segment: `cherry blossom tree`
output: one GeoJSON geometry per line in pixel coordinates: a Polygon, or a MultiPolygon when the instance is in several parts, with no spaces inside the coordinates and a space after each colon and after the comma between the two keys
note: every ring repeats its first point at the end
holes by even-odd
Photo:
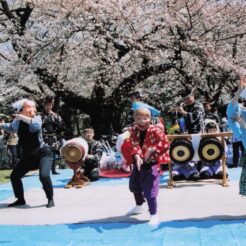
{"type": "Polygon", "coordinates": [[[9,0],[0,0],[0,75],[1,97],[7,104],[11,101],[22,96],[30,95],[39,101],[47,94],[55,94],[58,104],[62,101],[64,111],[66,115],[74,111],[69,109],[77,109],[91,116],[91,123],[96,129],[99,134],[108,133],[112,130],[119,132],[124,124],[124,120],[129,106],[128,96],[131,91],[138,89],[144,96],[143,100],[166,112],[169,107],[181,100],[181,94],[189,87],[195,87],[197,96],[201,101],[212,100],[218,105],[226,104],[231,97],[231,93],[237,83],[240,74],[245,73],[245,35],[246,29],[245,16],[246,8],[245,1],[227,0],[222,1],[210,0],[98,0],[35,0],[29,1],[9,0]]]}

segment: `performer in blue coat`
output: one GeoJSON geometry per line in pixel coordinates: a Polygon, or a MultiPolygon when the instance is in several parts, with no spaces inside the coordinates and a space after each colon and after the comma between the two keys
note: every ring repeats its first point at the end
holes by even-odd
{"type": "Polygon", "coordinates": [[[8,207],[12,207],[26,204],[24,197],[24,191],[22,182],[22,178],[25,174],[31,170],[39,169],[39,177],[48,200],[47,208],[54,207],[53,194],[53,189],[51,180],[50,176],[50,172],[53,160],[53,154],[49,146],[45,146],[43,141],[42,134],[42,122],[41,117],[36,115],[36,105],[34,101],[27,99],[22,99],[12,105],[17,111],[18,113],[14,115],[15,118],[11,124],[3,123],[0,125],[3,130],[10,132],[17,132],[18,138],[18,144],[20,148],[21,152],[21,157],[19,162],[13,170],[10,176],[11,181],[14,193],[17,200],[14,202],[8,205],[8,207]]]}
{"type": "MultiPolygon", "coordinates": [[[[229,104],[228,103],[227,111],[228,123],[230,128],[235,136],[242,141],[243,145],[246,150],[246,109],[243,104],[241,106],[238,102],[238,100],[241,96],[245,101],[246,97],[246,78],[243,76],[241,76],[240,79],[239,87],[233,98],[229,104]]],[[[239,192],[241,195],[246,196],[246,154],[244,154],[241,159],[240,162],[241,167],[242,165],[242,171],[239,184],[240,192],[239,192]]]]}

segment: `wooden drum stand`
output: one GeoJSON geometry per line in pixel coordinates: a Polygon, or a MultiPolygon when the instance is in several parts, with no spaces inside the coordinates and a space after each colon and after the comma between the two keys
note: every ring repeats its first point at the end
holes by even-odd
{"type": "Polygon", "coordinates": [[[81,168],[81,160],[80,162],[74,163],[72,165],[68,163],[68,165],[72,170],[73,168],[73,174],[74,172],[72,179],[68,182],[64,188],[73,188],[71,187],[81,188],[88,184],[90,180],[85,176],[83,174],[81,168]]]}
{"type": "MultiPolygon", "coordinates": [[[[214,137],[219,138],[219,139],[221,143],[225,150],[225,136],[226,137],[232,136],[232,133],[230,132],[222,132],[220,133],[210,133],[198,134],[201,138],[205,138],[214,137]]],[[[227,187],[229,186],[228,181],[226,175],[226,169],[227,171],[226,162],[226,155],[224,150],[224,152],[222,158],[222,162],[223,178],[221,183],[223,187],[227,187]]],[[[170,142],[176,139],[191,139],[193,134],[184,134],[182,135],[167,135],[167,136],[170,142]]],[[[173,188],[174,184],[172,173],[172,162],[169,162],[168,165],[169,173],[168,188],[171,189],[173,188]]]]}

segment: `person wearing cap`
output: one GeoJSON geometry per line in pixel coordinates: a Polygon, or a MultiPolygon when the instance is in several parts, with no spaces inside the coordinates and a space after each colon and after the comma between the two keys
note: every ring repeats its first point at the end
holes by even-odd
{"type": "MultiPolygon", "coordinates": [[[[242,75],[241,74],[240,79],[239,87],[238,89],[234,96],[228,105],[227,110],[228,124],[233,133],[238,139],[242,141],[244,148],[246,148],[246,108],[238,103],[238,100],[240,97],[245,99],[246,97],[246,78],[242,75]]],[[[240,160],[239,164],[242,168],[242,170],[239,183],[239,192],[242,196],[246,196],[246,155],[244,151],[243,155],[240,160]]]]}
{"type": "Polygon", "coordinates": [[[215,107],[213,107],[213,103],[212,103],[208,101],[204,103],[205,117],[205,121],[206,119],[213,120],[218,124],[220,124],[220,119],[215,107]]]}
{"type": "MultiPolygon", "coordinates": [[[[184,118],[186,130],[188,131],[188,134],[192,134],[201,133],[204,131],[204,126],[205,122],[204,115],[204,109],[202,103],[198,102],[195,98],[194,93],[195,89],[189,89],[189,90],[183,93],[184,101],[183,106],[178,106],[175,108],[177,112],[181,114],[184,118]]],[[[190,161],[190,162],[182,164],[180,164],[174,163],[174,169],[172,173],[173,175],[173,180],[176,181],[182,180],[184,179],[188,180],[197,181],[200,179],[199,172],[197,168],[197,164],[199,164],[195,161],[190,161]]]]}
{"type": "Polygon", "coordinates": [[[156,125],[165,132],[166,129],[164,121],[161,116],[160,117],[161,112],[152,106],[143,102],[141,102],[141,97],[140,92],[136,91],[131,93],[130,94],[130,100],[132,104],[131,110],[128,116],[127,121],[127,126],[129,126],[134,123],[134,118],[133,116],[135,109],[141,106],[141,107],[145,107],[150,109],[151,111],[151,123],[154,125],[156,125]]]}
{"type": "Polygon", "coordinates": [[[127,215],[137,214],[142,212],[143,210],[142,206],[146,199],[148,204],[150,215],[149,225],[153,226],[157,226],[159,222],[157,214],[157,196],[159,188],[160,177],[159,174],[160,164],[170,162],[168,150],[169,150],[169,143],[166,135],[157,125],[151,125],[151,109],[140,104],[139,107],[135,108],[134,115],[134,124],[128,129],[130,133],[130,139],[131,147],[128,149],[131,154],[133,162],[133,169],[130,177],[129,184],[130,191],[134,194],[136,205],[127,215]]]}
{"type": "Polygon", "coordinates": [[[21,157],[19,161],[16,166],[13,170],[10,176],[11,181],[14,193],[17,200],[14,202],[8,205],[8,207],[12,207],[26,204],[24,196],[24,191],[22,181],[21,179],[23,178],[25,174],[31,170],[39,169],[39,177],[48,200],[47,209],[54,206],[52,182],[50,176],[50,172],[53,159],[53,154],[50,148],[45,146],[42,136],[42,122],[41,117],[36,115],[36,103],[29,99],[22,99],[13,104],[13,107],[18,111],[14,116],[14,120],[10,123],[1,123],[1,128],[9,132],[17,132],[18,138],[18,144],[20,148],[21,152],[21,157]]]}
{"type": "Polygon", "coordinates": [[[102,156],[103,150],[103,148],[100,142],[95,140],[94,137],[95,133],[93,128],[91,127],[89,127],[84,130],[84,137],[88,144],[89,150],[88,148],[88,153],[84,162],[83,163],[82,168],[84,172],[83,175],[90,179],[90,181],[97,181],[99,178],[99,164],[102,156]]]}
{"type": "Polygon", "coordinates": [[[52,96],[46,96],[44,103],[44,111],[42,115],[43,125],[43,133],[44,141],[46,144],[50,146],[53,152],[53,162],[51,170],[53,175],[57,175],[59,174],[56,170],[56,164],[55,159],[56,161],[56,155],[60,154],[59,153],[59,149],[60,145],[58,139],[59,141],[61,131],[62,123],[63,123],[62,118],[58,114],[53,111],[54,101],[54,97],[52,96]]]}
{"type": "Polygon", "coordinates": [[[189,135],[190,134],[201,133],[204,129],[204,125],[205,115],[204,108],[201,102],[195,100],[195,89],[194,89],[184,92],[183,95],[184,99],[183,106],[177,106],[176,108],[177,112],[184,116],[186,129],[187,129],[189,135]]]}
{"type": "MultiPolygon", "coordinates": [[[[211,179],[209,178],[223,179],[223,176],[222,159],[218,160],[213,163],[208,163],[204,161],[201,162],[202,165],[200,171],[200,178],[203,179],[211,179]]],[[[220,132],[218,124],[215,121],[211,120],[206,124],[205,129],[207,133],[216,133],[220,132]]],[[[224,150],[226,154],[227,152],[227,147],[225,144],[225,148],[224,150]]],[[[228,174],[226,174],[227,176],[228,178],[228,174]]]]}

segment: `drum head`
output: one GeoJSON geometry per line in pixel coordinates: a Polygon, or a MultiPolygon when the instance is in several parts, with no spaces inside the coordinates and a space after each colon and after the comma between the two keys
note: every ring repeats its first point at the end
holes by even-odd
{"type": "Polygon", "coordinates": [[[203,138],[200,142],[199,148],[198,149],[198,153],[201,160],[209,163],[213,163],[216,161],[220,160],[222,157],[224,152],[224,148],[220,141],[216,138],[203,138]]]}
{"type": "Polygon", "coordinates": [[[194,149],[193,149],[191,141],[187,139],[176,139],[174,140],[173,140],[170,146],[170,157],[173,162],[183,164],[188,162],[191,161],[194,155],[194,149]]]}
{"type": "Polygon", "coordinates": [[[69,145],[68,143],[68,145],[64,147],[62,153],[63,151],[63,155],[66,161],[71,162],[78,162],[83,156],[83,154],[80,148],[77,146],[73,144],[74,145],[69,145]]]}

